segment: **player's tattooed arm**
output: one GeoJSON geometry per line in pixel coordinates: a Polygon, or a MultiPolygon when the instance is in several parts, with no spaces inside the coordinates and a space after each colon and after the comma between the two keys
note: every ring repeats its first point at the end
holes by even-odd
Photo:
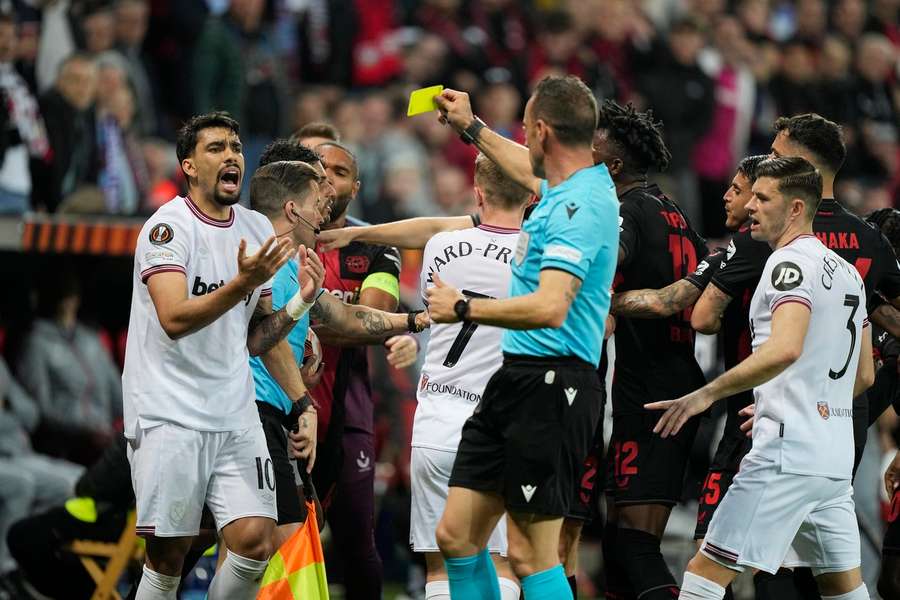
{"type": "Polygon", "coordinates": [[[886,331],[895,338],[900,338],[900,311],[892,306],[887,304],[881,304],[870,314],[870,321],[886,331]]]}
{"type": "Polygon", "coordinates": [[[280,341],[284,339],[298,322],[291,318],[283,308],[273,313],[271,297],[261,297],[258,302],[250,321],[248,332],[247,347],[251,356],[256,356],[264,354],[270,350],[280,341]]]}
{"type": "Polygon", "coordinates": [[[469,228],[473,226],[472,216],[460,216],[458,217],[422,217],[375,225],[347,227],[321,231],[317,238],[325,251],[342,248],[355,241],[412,249],[423,249],[431,237],[439,233],[469,228]]]}
{"type": "Polygon", "coordinates": [[[721,329],[722,318],[727,307],[733,298],[723,291],[713,283],[707,286],[695,304],[691,316],[691,325],[696,331],[706,334],[715,334],[721,329]]]}
{"type": "MultiPolygon", "coordinates": [[[[320,339],[334,345],[382,344],[387,337],[407,332],[407,314],[387,312],[365,306],[348,304],[328,294],[324,294],[309,311],[317,334],[324,330],[324,334],[320,334],[320,339]]],[[[416,317],[416,323],[421,329],[428,326],[427,316],[423,313],[416,317]]]]}
{"type": "Polygon", "coordinates": [[[643,318],[666,318],[685,309],[697,301],[701,294],[701,290],[685,279],[681,279],[661,289],[648,289],[634,290],[613,294],[611,305],[611,312],[616,315],[621,316],[643,318]]]}

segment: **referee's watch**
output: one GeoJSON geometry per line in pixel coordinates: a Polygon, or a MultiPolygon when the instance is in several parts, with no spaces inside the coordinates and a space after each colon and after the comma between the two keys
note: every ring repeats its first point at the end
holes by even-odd
{"type": "Polygon", "coordinates": [[[481,119],[475,116],[471,124],[460,133],[460,139],[465,143],[471,145],[476,143],[481,131],[486,125],[481,119]]]}
{"type": "Polygon", "coordinates": [[[470,313],[470,309],[469,298],[464,298],[457,301],[454,305],[454,311],[456,315],[460,321],[465,321],[469,320],[470,313]]]}

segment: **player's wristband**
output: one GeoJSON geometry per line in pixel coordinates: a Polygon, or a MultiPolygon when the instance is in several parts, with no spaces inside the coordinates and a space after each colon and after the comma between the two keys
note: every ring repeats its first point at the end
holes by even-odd
{"type": "Polygon", "coordinates": [[[423,331],[424,327],[420,327],[416,322],[416,316],[424,311],[411,311],[407,313],[407,332],[412,333],[418,333],[423,331]]]}
{"type": "Polygon", "coordinates": [[[315,298],[312,302],[305,302],[303,299],[301,290],[298,290],[285,306],[285,309],[288,315],[295,321],[297,321],[305,315],[321,296],[325,292],[324,288],[320,289],[315,298]]]}
{"type": "Polygon", "coordinates": [[[308,393],[304,393],[299,399],[292,403],[291,412],[286,416],[285,423],[285,428],[290,431],[296,433],[298,429],[298,418],[311,407],[315,408],[315,405],[308,393]]]}
{"type": "Polygon", "coordinates": [[[471,145],[476,143],[481,131],[486,125],[481,119],[476,116],[470,125],[460,133],[460,139],[465,143],[471,145]]]}

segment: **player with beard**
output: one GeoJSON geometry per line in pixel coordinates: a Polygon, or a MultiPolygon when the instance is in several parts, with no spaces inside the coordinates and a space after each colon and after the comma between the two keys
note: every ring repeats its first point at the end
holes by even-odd
{"type": "MultiPolygon", "coordinates": [[[[262,340],[259,334],[279,319],[299,320],[313,299],[298,291],[281,312],[271,313],[271,277],[296,251],[289,239],[277,240],[270,222],[261,215],[238,205],[244,166],[238,123],[222,112],[192,117],[178,133],[177,153],[188,184],[189,196],[172,199],[149,218],[140,234],[135,251],[133,294],[123,377],[124,419],[137,506],[137,532],[147,539],[146,565],[136,596],[138,600],[174,599],[185,555],[198,532],[203,504],[209,505],[228,550],[210,586],[209,598],[254,598],[271,552],[270,542],[276,517],[274,493],[262,486],[247,486],[247,481],[258,481],[259,465],[270,459],[253,401],[254,393],[248,351],[259,354],[288,396],[302,402],[307,393],[287,341],[275,339],[262,340]]],[[[316,441],[308,438],[299,454],[309,456],[316,441]]]]}
{"type": "MultiPolygon", "coordinates": [[[[318,466],[313,472],[313,480],[320,494],[335,541],[345,578],[347,599],[380,598],[382,583],[381,562],[374,544],[374,485],[375,463],[374,410],[368,373],[367,349],[355,339],[343,335],[331,325],[320,322],[313,313],[313,326],[322,343],[324,371],[313,395],[319,406],[320,431],[319,436],[321,446],[318,466]]],[[[395,248],[362,243],[355,243],[339,250],[327,251],[319,249],[319,255],[326,268],[325,291],[346,302],[394,313],[399,305],[400,256],[395,248]]],[[[322,229],[327,230],[365,224],[346,215],[349,205],[356,197],[360,187],[356,158],[348,148],[335,141],[327,140],[314,148],[322,157],[329,180],[335,188],[336,194],[330,220],[322,229]]],[[[296,136],[296,141],[303,143],[305,138],[296,136]]],[[[399,343],[395,338],[389,345],[399,343]]]]}
{"type": "MultiPolygon", "coordinates": [[[[746,391],[728,398],[724,431],[712,461],[701,493],[694,538],[700,543],[704,537],[710,520],[738,470],[741,460],[750,448],[750,440],[740,426],[743,421],[741,411],[753,402],[752,391],[746,391]]],[[[655,318],[663,318],[687,309],[694,304],[733,248],[732,242],[727,249],[720,249],[702,261],[695,272],[665,288],[657,290],[647,289],[618,293],[613,296],[612,310],[617,316],[655,318]]],[[[750,355],[749,304],[757,282],[744,280],[736,294],[742,301],[729,304],[725,312],[721,329],[725,368],[730,369],[750,355]]],[[[726,228],[741,234],[749,230],[747,205],[752,194],[751,189],[757,165],[768,157],[761,155],[743,158],[725,195],[726,228]]],[[[760,245],[752,245],[748,251],[756,250],[760,245]]],[[[761,252],[762,261],[770,252],[761,252]]],[[[725,597],[731,597],[730,587],[725,597]]]]}
{"type": "MultiPolygon", "coordinates": [[[[782,118],[776,121],[771,157],[800,156],[813,164],[823,176],[823,197],[813,221],[813,231],[826,246],[858,269],[865,283],[867,304],[872,322],[895,335],[900,334],[900,320],[894,307],[872,301],[877,294],[887,299],[895,306],[900,305],[900,269],[891,246],[881,233],[848,211],[834,199],[834,179],[844,160],[846,152],[839,126],[814,113],[782,118]]],[[[768,245],[754,240],[748,231],[735,234],[727,257],[695,305],[692,314],[692,326],[702,333],[714,333],[720,329],[727,308],[733,298],[739,297],[742,290],[755,288],[770,251],[768,245]]],[[[808,570],[800,570],[796,573],[783,569],[775,574],[759,573],[754,577],[758,599],[798,597],[798,585],[806,591],[812,588],[808,570]]],[[[866,442],[866,430],[870,422],[868,400],[865,394],[854,400],[855,473],[866,442]]]]}

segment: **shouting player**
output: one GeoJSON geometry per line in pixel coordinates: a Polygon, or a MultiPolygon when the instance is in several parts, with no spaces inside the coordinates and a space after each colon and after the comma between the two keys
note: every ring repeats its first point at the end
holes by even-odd
{"type": "MultiPolygon", "coordinates": [[[[254,392],[247,346],[261,353],[269,369],[282,375],[279,382],[291,399],[304,399],[306,391],[287,342],[261,343],[253,333],[283,316],[271,316],[270,278],[297,251],[288,238],[277,242],[271,225],[263,216],[238,205],[244,166],[238,123],[222,112],[193,117],[178,133],[177,153],[190,190],[187,198],[176,197],[151,216],[142,229],[135,252],[134,282],[123,381],[125,426],[137,505],[137,529],[147,540],[146,562],[137,600],[175,598],[183,559],[198,531],[203,503],[209,505],[228,550],[209,590],[211,600],[254,597],[270,554],[270,541],[276,517],[274,492],[248,483],[258,481],[269,454],[253,401],[254,392]],[[254,313],[260,318],[253,332],[248,329],[254,313]]],[[[298,291],[285,312],[295,321],[312,299],[298,291]]]]}
{"type": "Polygon", "coordinates": [[[453,598],[498,598],[496,574],[486,548],[489,535],[506,510],[510,561],[528,599],[573,597],[557,552],[561,525],[572,504],[576,481],[589,449],[601,407],[600,384],[597,373],[618,240],[617,223],[618,207],[607,168],[593,165],[591,144],[597,116],[596,99],[577,77],[543,78],[526,105],[524,119],[527,149],[495,133],[473,116],[467,94],[447,89],[436,100],[444,119],[517,181],[528,181],[528,188],[542,199],[524,224],[513,259],[511,288],[508,299],[469,298],[433,274],[434,285],[426,294],[433,321],[492,325],[510,329],[503,336],[504,363],[487,384],[478,409],[464,426],[451,476],[447,504],[436,533],[446,566],[453,598]]]}
{"type": "Polygon", "coordinates": [[[822,178],[812,165],[800,157],[770,159],[759,164],[749,207],[752,237],[769,243],[773,249],[751,302],[752,355],[701,389],[678,399],[646,404],[649,410],[665,410],[655,429],[664,438],[675,434],[694,416],[704,412],[713,402],[747,389],[754,389],[756,415],[753,427],[753,446],[712,519],[702,548],[689,563],[679,597],[694,600],[721,600],[726,586],[747,567],[775,574],[781,565],[811,567],[824,597],[858,600],[869,599],[860,574],[860,545],[850,482],[853,466],[852,400],[874,380],[870,329],[866,318],[865,289],[858,271],[819,241],[812,233],[812,221],[822,193],[822,178]]]}

